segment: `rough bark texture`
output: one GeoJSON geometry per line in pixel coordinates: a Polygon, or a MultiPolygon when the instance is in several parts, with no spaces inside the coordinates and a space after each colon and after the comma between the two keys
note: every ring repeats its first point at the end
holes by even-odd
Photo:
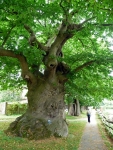
{"type": "Polygon", "coordinates": [[[80,107],[79,100],[75,100],[76,108],[76,114],[74,115],[79,116],[80,114],[80,107]]]}
{"type": "Polygon", "coordinates": [[[74,102],[69,105],[69,110],[68,114],[74,116],[79,116],[80,114],[80,107],[79,100],[76,100],[75,98],[74,102]]]}
{"type": "Polygon", "coordinates": [[[65,106],[64,101],[64,88],[62,84],[58,83],[55,85],[51,84],[48,82],[41,81],[37,86],[37,89],[36,87],[28,92],[28,109],[26,113],[19,117],[13,122],[10,125],[6,132],[15,135],[15,136],[26,137],[30,139],[40,139],[52,136],[52,135],[66,137],[68,133],[68,129],[67,124],[64,117],[64,110],[65,106]]]}
{"type": "Polygon", "coordinates": [[[74,116],[74,110],[73,103],[69,104],[68,116],[69,115],[74,116]]]}
{"type": "MultiPolygon", "coordinates": [[[[58,136],[66,137],[68,134],[68,128],[65,120],[64,113],[64,84],[67,80],[66,76],[69,72],[69,67],[65,63],[61,61],[59,63],[59,57],[63,57],[62,48],[68,39],[72,38],[74,35],[75,31],[77,32],[82,29],[82,24],[71,24],[71,22],[64,14],[64,19],[63,19],[59,29],[51,44],[51,37],[48,42],[47,40],[45,45],[41,43],[40,43],[36,37],[34,32],[31,27],[25,24],[24,27],[30,35],[29,42],[29,43],[31,47],[33,46],[45,52],[43,56],[42,64],[44,65],[43,73],[40,72],[40,68],[41,64],[35,65],[38,63],[34,64],[28,63],[26,58],[23,53],[23,55],[15,54],[14,51],[10,50],[6,50],[3,48],[0,49],[0,56],[7,56],[15,58],[17,58],[20,63],[20,64],[22,71],[22,77],[26,80],[28,88],[28,109],[25,114],[18,118],[12,123],[11,123],[9,128],[7,129],[6,133],[10,133],[15,135],[17,136],[26,137],[30,139],[39,139],[51,136],[51,135],[58,136]]],[[[72,16],[71,13],[68,15],[72,16]]]]}

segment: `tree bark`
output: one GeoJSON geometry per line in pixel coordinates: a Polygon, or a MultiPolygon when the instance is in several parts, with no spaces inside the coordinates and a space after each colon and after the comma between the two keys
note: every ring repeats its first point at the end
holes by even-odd
{"type": "Polygon", "coordinates": [[[75,99],[73,104],[72,102],[69,106],[69,113],[67,114],[74,116],[79,116],[80,114],[80,107],[79,100],[77,100],[75,99]]]}
{"type": "Polygon", "coordinates": [[[69,104],[68,116],[69,115],[74,116],[74,110],[73,103],[69,104]]]}
{"type": "Polygon", "coordinates": [[[79,116],[80,114],[80,107],[79,100],[75,99],[76,109],[76,111],[75,116],[79,116]]]}
{"type": "Polygon", "coordinates": [[[82,25],[83,24],[78,25],[70,24],[70,22],[66,23],[66,20],[64,19],[57,34],[55,39],[54,40],[48,47],[44,45],[37,40],[32,28],[27,25],[24,25],[24,28],[28,31],[30,35],[29,42],[30,46],[34,46],[45,52],[45,55],[43,55],[43,63],[45,66],[44,73],[40,73],[40,64],[37,65],[33,64],[32,65],[27,62],[27,60],[24,55],[15,54],[14,51],[8,50],[6,50],[2,48],[0,48],[0,56],[6,56],[16,58],[20,63],[20,64],[22,71],[22,77],[26,80],[28,88],[28,95],[27,93],[28,101],[28,108],[26,112],[26,113],[19,117],[12,123],[11,123],[9,127],[6,131],[7,134],[10,133],[17,136],[26,137],[29,139],[41,139],[52,136],[59,136],[66,137],[68,134],[68,129],[67,124],[65,120],[64,113],[65,104],[64,103],[64,84],[67,80],[66,76],[69,72],[69,67],[63,61],[59,62],[57,58],[62,57],[62,48],[66,41],[74,36],[75,31],[77,32],[81,29],[82,25]]]}
{"type": "Polygon", "coordinates": [[[44,81],[40,81],[34,89],[28,91],[28,108],[26,112],[26,113],[19,117],[13,122],[11,123],[9,127],[6,131],[7,134],[11,134],[10,133],[16,136],[25,137],[26,137],[29,139],[33,139],[37,140],[38,139],[43,139],[52,136],[59,136],[66,137],[68,134],[68,129],[67,124],[64,117],[64,111],[65,107],[64,100],[64,85],[57,82],[56,83],[55,85],[48,82],[48,80],[44,81]]]}

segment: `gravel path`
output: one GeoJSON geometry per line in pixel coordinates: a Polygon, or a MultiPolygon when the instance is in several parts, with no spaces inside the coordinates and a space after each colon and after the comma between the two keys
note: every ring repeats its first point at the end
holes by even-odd
{"type": "Polygon", "coordinates": [[[104,143],[99,132],[99,131],[95,117],[95,112],[93,109],[91,117],[91,122],[86,124],[86,125],[81,141],[80,145],[78,150],[107,150],[107,148],[104,143]]]}

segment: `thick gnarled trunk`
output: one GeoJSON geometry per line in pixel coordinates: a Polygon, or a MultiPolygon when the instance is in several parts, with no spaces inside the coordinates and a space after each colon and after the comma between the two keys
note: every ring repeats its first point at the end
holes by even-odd
{"type": "Polygon", "coordinates": [[[27,81],[28,89],[28,109],[25,114],[15,120],[6,131],[8,133],[12,132],[11,133],[17,136],[26,137],[30,139],[39,139],[51,136],[59,136],[66,137],[68,134],[68,128],[65,120],[64,113],[65,104],[64,103],[64,84],[67,80],[66,76],[69,72],[69,68],[65,62],[59,61],[57,60],[63,56],[62,49],[63,46],[66,42],[69,39],[74,35],[73,32],[69,32],[75,28],[70,23],[66,24],[64,19],[61,25],[57,34],[52,43],[46,45],[46,46],[39,42],[36,37],[34,32],[28,25],[24,25],[24,28],[29,32],[30,36],[30,46],[34,46],[43,51],[44,51],[44,53],[42,63],[45,67],[42,74],[40,71],[41,64],[29,64],[24,56],[18,55],[15,56],[12,51],[11,53],[11,57],[16,57],[20,62],[22,70],[22,77],[27,81]]]}
{"type": "Polygon", "coordinates": [[[28,95],[28,109],[26,113],[19,117],[12,123],[10,125],[6,132],[18,136],[22,137],[26,137],[29,139],[40,139],[52,136],[59,136],[66,137],[68,133],[68,128],[65,120],[64,113],[65,104],[64,103],[64,87],[62,84],[58,83],[54,85],[47,82],[42,81],[37,87],[31,90],[29,90],[28,95]]]}

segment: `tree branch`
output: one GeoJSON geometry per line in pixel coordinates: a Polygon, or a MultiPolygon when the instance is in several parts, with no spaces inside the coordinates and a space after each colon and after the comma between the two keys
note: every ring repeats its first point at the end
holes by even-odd
{"type": "Polygon", "coordinates": [[[36,46],[37,44],[38,46],[41,50],[47,51],[48,49],[49,48],[43,45],[43,44],[38,41],[33,30],[27,25],[25,23],[24,27],[30,34],[29,42],[31,46],[34,46],[36,42],[36,46]]]}
{"type": "Polygon", "coordinates": [[[4,40],[1,46],[3,47],[8,39],[12,30],[15,26],[16,25],[12,26],[4,40]]]}
{"type": "Polygon", "coordinates": [[[56,47],[58,48],[62,42],[63,41],[67,38],[66,32],[67,30],[67,26],[63,21],[61,25],[62,26],[60,26],[58,34],[57,34],[55,39],[51,46],[52,52],[53,50],[53,48],[56,47]]]}
{"type": "Polygon", "coordinates": [[[92,60],[88,62],[87,62],[80,66],[75,69],[75,71],[76,73],[83,69],[84,68],[90,65],[95,62],[96,62],[96,60],[92,60]]]}
{"type": "Polygon", "coordinates": [[[113,62],[113,58],[106,58],[104,59],[103,57],[102,59],[92,60],[83,64],[79,66],[74,70],[75,72],[76,73],[80,71],[84,68],[94,63],[102,64],[103,63],[107,63],[108,65],[108,62],[113,62]]]}
{"type": "Polygon", "coordinates": [[[17,60],[21,63],[20,64],[22,71],[22,76],[25,80],[26,76],[27,75],[28,75],[31,81],[34,82],[35,82],[35,80],[34,76],[29,70],[29,69],[26,59],[23,55],[17,54],[16,54],[11,50],[7,50],[1,47],[0,48],[0,56],[5,56],[14,58],[19,59],[17,60]]]}
{"type": "Polygon", "coordinates": [[[82,29],[83,29],[83,25],[94,18],[96,17],[92,17],[88,19],[79,24],[71,24],[67,27],[71,30],[75,30],[78,31],[82,29]]]}
{"type": "Polygon", "coordinates": [[[113,24],[102,24],[96,23],[92,25],[94,25],[105,26],[113,26],[113,24]]]}
{"type": "Polygon", "coordinates": [[[84,48],[85,46],[83,42],[79,37],[78,39],[81,43],[84,48]]]}
{"type": "Polygon", "coordinates": [[[68,19],[68,15],[69,11],[68,8],[67,8],[62,5],[63,1],[63,0],[60,1],[60,6],[64,12],[65,20],[67,23],[68,19]]]}
{"type": "Polygon", "coordinates": [[[103,10],[108,11],[112,11],[112,8],[103,8],[99,7],[97,8],[103,10]]]}
{"type": "Polygon", "coordinates": [[[83,26],[82,25],[95,18],[96,17],[92,17],[88,19],[79,24],[79,25],[83,26]]]}
{"type": "Polygon", "coordinates": [[[80,12],[78,10],[70,12],[71,17],[73,17],[76,13],[80,12]]]}
{"type": "Polygon", "coordinates": [[[54,36],[48,39],[46,45],[47,47],[51,47],[52,43],[56,38],[56,35],[54,35],[54,36]]]}
{"type": "Polygon", "coordinates": [[[90,48],[92,47],[88,46],[85,44],[84,43],[82,40],[83,39],[78,38],[78,39],[82,45],[84,47],[90,48]]]}

